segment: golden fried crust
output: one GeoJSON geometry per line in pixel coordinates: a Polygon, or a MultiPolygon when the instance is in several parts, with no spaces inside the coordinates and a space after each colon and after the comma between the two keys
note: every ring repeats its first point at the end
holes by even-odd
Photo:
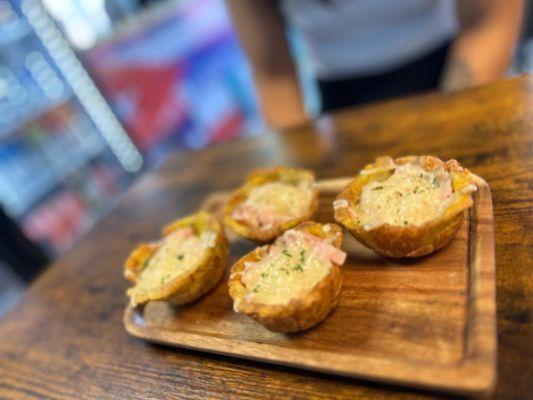
{"type": "Polygon", "coordinates": [[[395,258],[412,257],[417,257],[429,254],[446,245],[454,236],[463,222],[465,212],[473,203],[471,193],[466,189],[471,185],[485,184],[483,180],[459,165],[455,159],[444,162],[433,156],[408,156],[394,160],[389,157],[379,157],[374,164],[367,165],[355,179],[337,196],[336,201],[343,200],[348,201],[348,207],[335,208],[335,220],[347,228],[352,235],[360,242],[382,255],[395,258]],[[454,197],[448,208],[442,214],[422,225],[392,226],[387,223],[366,231],[355,219],[353,209],[359,203],[363,187],[374,180],[385,180],[394,172],[395,167],[407,163],[414,163],[420,165],[429,171],[442,167],[451,174],[454,197]]]}
{"type": "Polygon", "coordinates": [[[124,274],[125,278],[133,282],[137,282],[137,276],[142,270],[152,255],[156,252],[160,245],[153,243],[143,243],[136,248],[129,256],[125,263],[125,269],[124,274]]]}
{"type": "MultiPolygon", "coordinates": [[[[339,265],[333,264],[328,275],[311,290],[298,298],[291,299],[287,304],[279,305],[256,304],[245,297],[248,291],[241,279],[246,262],[257,262],[268,253],[269,246],[265,245],[257,248],[243,257],[232,266],[229,284],[229,292],[234,301],[237,312],[245,314],[264,325],[272,331],[287,333],[302,331],[311,328],[326,318],[331,311],[337,304],[342,285],[342,272],[339,265]]],[[[326,233],[322,230],[323,224],[308,221],[299,225],[296,229],[308,232],[322,239],[328,237],[332,239],[332,244],[340,249],[342,242],[342,228],[335,224],[327,224],[332,228],[326,233]]]]}
{"type": "MultiPolygon", "coordinates": [[[[156,289],[142,294],[138,294],[133,298],[131,288],[127,293],[131,300],[132,305],[139,305],[151,301],[167,300],[174,305],[186,304],[194,301],[214,288],[222,278],[227,264],[228,254],[228,243],[222,228],[214,216],[206,212],[202,211],[188,217],[175,221],[162,230],[165,237],[174,231],[189,225],[197,235],[208,229],[216,234],[214,247],[207,250],[205,255],[198,263],[197,268],[170,280],[156,289]]],[[[146,265],[151,256],[157,251],[161,244],[160,242],[152,244],[142,244],[132,252],[125,265],[125,276],[135,283],[139,278],[139,274],[146,265]]]]}
{"type": "Polygon", "coordinates": [[[225,205],[223,212],[225,225],[229,227],[240,236],[258,243],[267,243],[279,236],[285,231],[294,227],[304,221],[311,219],[315,214],[318,208],[319,191],[315,188],[312,189],[312,199],[309,208],[302,216],[290,220],[282,224],[264,230],[256,228],[235,220],[232,216],[233,212],[238,205],[245,201],[252,188],[263,185],[270,182],[283,181],[296,183],[303,180],[309,180],[314,181],[314,175],[311,171],[300,169],[281,167],[256,170],[249,175],[244,185],[232,193],[225,205]]]}

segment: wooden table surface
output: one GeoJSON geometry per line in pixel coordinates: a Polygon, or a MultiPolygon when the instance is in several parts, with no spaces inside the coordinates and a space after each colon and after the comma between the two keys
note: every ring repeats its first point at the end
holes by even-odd
{"type": "Polygon", "coordinates": [[[144,176],[111,212],[69,253],[40,276],[23,298],[0,323],[0,398],[57,398],[62,399],[101,398],[126,399],[145,398],[265,398],[434,398],[436,394],[301,371],[226,357],[150,345],[127,335],[122,325],[126,283],[122,277],[122,264],[128,253],[137,242],[157,236],[160,227],[173,218],[193,211],[209,192],[233,188],[254,168],[277,164],[294,165],[314,169],[319,178],[350,175],[379,155],[434,154],[444,159],[455,158],[488,181],[492,189],[496,228],[497,299],[498,327],[498,381],[493,397],[504,399],[525,399],[533,390],[533,332],[531,320],[533,292],[532,266],[533,224],[533,77],[525,76],[454,94],[422,96],[344,111],[292,131],[233,141],[194,153],[177,153],[157,171],[144,176]]]}

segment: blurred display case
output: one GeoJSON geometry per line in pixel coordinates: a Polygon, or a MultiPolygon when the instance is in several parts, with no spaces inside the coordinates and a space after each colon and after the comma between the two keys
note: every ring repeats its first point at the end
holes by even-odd
{"type": "Polygon", "coordinates": [[[198,149],[220,141],[260,132],[262,128],[262,122],[258,110],[249,67],[238,41],[223,1],[219,0],[203,0],[187,1],[167,1],[145,11],[119,26],[114,33],[82,53],[86,65],[112,105],[114,110],[139,148],[152,160],[161,158],[162,153],[174,148],[198,149]]]}
{"type": "Polygon", "coordinates": [[[222,0],[188,0],[160,2],[65,0],[0,0],[0,223],[3,229],[0,247],[0,256],[26,277],[48,260],[64,253],[109,209],[142,168],[158,164],[173,149],[199,149],[221,141],[262,131],[263,127],[256,102],[250,71],[222,0]],[[150,7],[143,7],[148,3],[158,3],[150,7]]]}
{"type": "Polygon", "coordinates": [[[120,124],[70,47],[38,1],[0,1],[0,195],[2,235],[0,249],[0,256],[22,276],[29,278],[48,260],[66,251],[107,210],[130,183],[143,164],[142,156],[120,124]]]}

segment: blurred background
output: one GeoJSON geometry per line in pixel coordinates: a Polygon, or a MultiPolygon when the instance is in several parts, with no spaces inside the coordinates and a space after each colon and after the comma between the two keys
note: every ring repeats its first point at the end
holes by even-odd
{"type": "MultiPolygon", "coordinates": [[[[155,167],[176,149],[196,150],[233,138],[259,134],[266,131],[258,109],[249,67],[230,20],[223,0],[0,0],[0,316],[11,306],[30,281],[49,263],[66,252],[106,213],[142,172],[155,167]]],[[[297,59],[306,108],[310,115],[316,115],[320,107],[315,84],[307,67],[305,51],[297,34],[290,32],[291,49],[297,59]]],[[[528,1],[523,31],[509,74],[517,74],[533,70],[533,34],[532,1],[528,1]]]]}

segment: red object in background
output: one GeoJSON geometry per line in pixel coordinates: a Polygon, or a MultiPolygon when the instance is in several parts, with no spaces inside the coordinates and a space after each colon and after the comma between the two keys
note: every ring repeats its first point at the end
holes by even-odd
{"type": "Polygon", "coordinates": [[[212,142],[214,143],[223,141],[231,138],[235,136],[235,132],[238,132],[242,126],[244,122],[244,116],[240,113],[235,112],[226,116],[219,124],[216,128],[212,137],[212,142]]]}
{"type": "Polygon", "coordinates": [[[84,54],[85,61],[126,129],[142,152],[149,157],[171,146],[199,149],[211,143],[250,133],[262,124],[256,104],[251,76],[245,57],[241,49],[222,0],[196,0],[198,1],[170,2],[165,11],[149,18],[139,17],[137,23],[119,32],[113,37],[98,44],[84,54]]]}
{"type": "Polygon", "coordinates": [[[104,71],[99,72],[104,90],[108,93],[123,93],[128,95],[127,99],[122,98],[122,111],[125,126],[138,146],[144,149],[149,149],[163,139],[173,127],[179,126],[185,117],[183,106],[174,94],[179,88],[181,72],[178,65],[156,65],[148,67],[125,65],[121,67],[109,67],[104,71]]]}
{"type": "Polygon", "coordinates": [[[37,208],[28,216],[24,222],[24,230],[30,239],[40,242],[48,242],[54,250],[61,252],[70,247],[78,237],[78,233],[83,229],[83,225],[86,220],[87,210],[81,199],[74,193],[67,191],[58,194],[48,201],[37,208]]]}
{"type": "Polygon", "coordinates": [[[75,184],[73,189],[69,187],[55,194],[36,208],[23,219],[23,230],[31,240],[45,244],[56,253],[61,253],[70,248],[91,223],[94,217],[95,210],[107,207],[109,201],[115,197],[118,190],[117,181],[120,177],[116,176],[113,171],[101,165],[96,164],[88,167],[82,181],[82,187],[75,184]]]}

